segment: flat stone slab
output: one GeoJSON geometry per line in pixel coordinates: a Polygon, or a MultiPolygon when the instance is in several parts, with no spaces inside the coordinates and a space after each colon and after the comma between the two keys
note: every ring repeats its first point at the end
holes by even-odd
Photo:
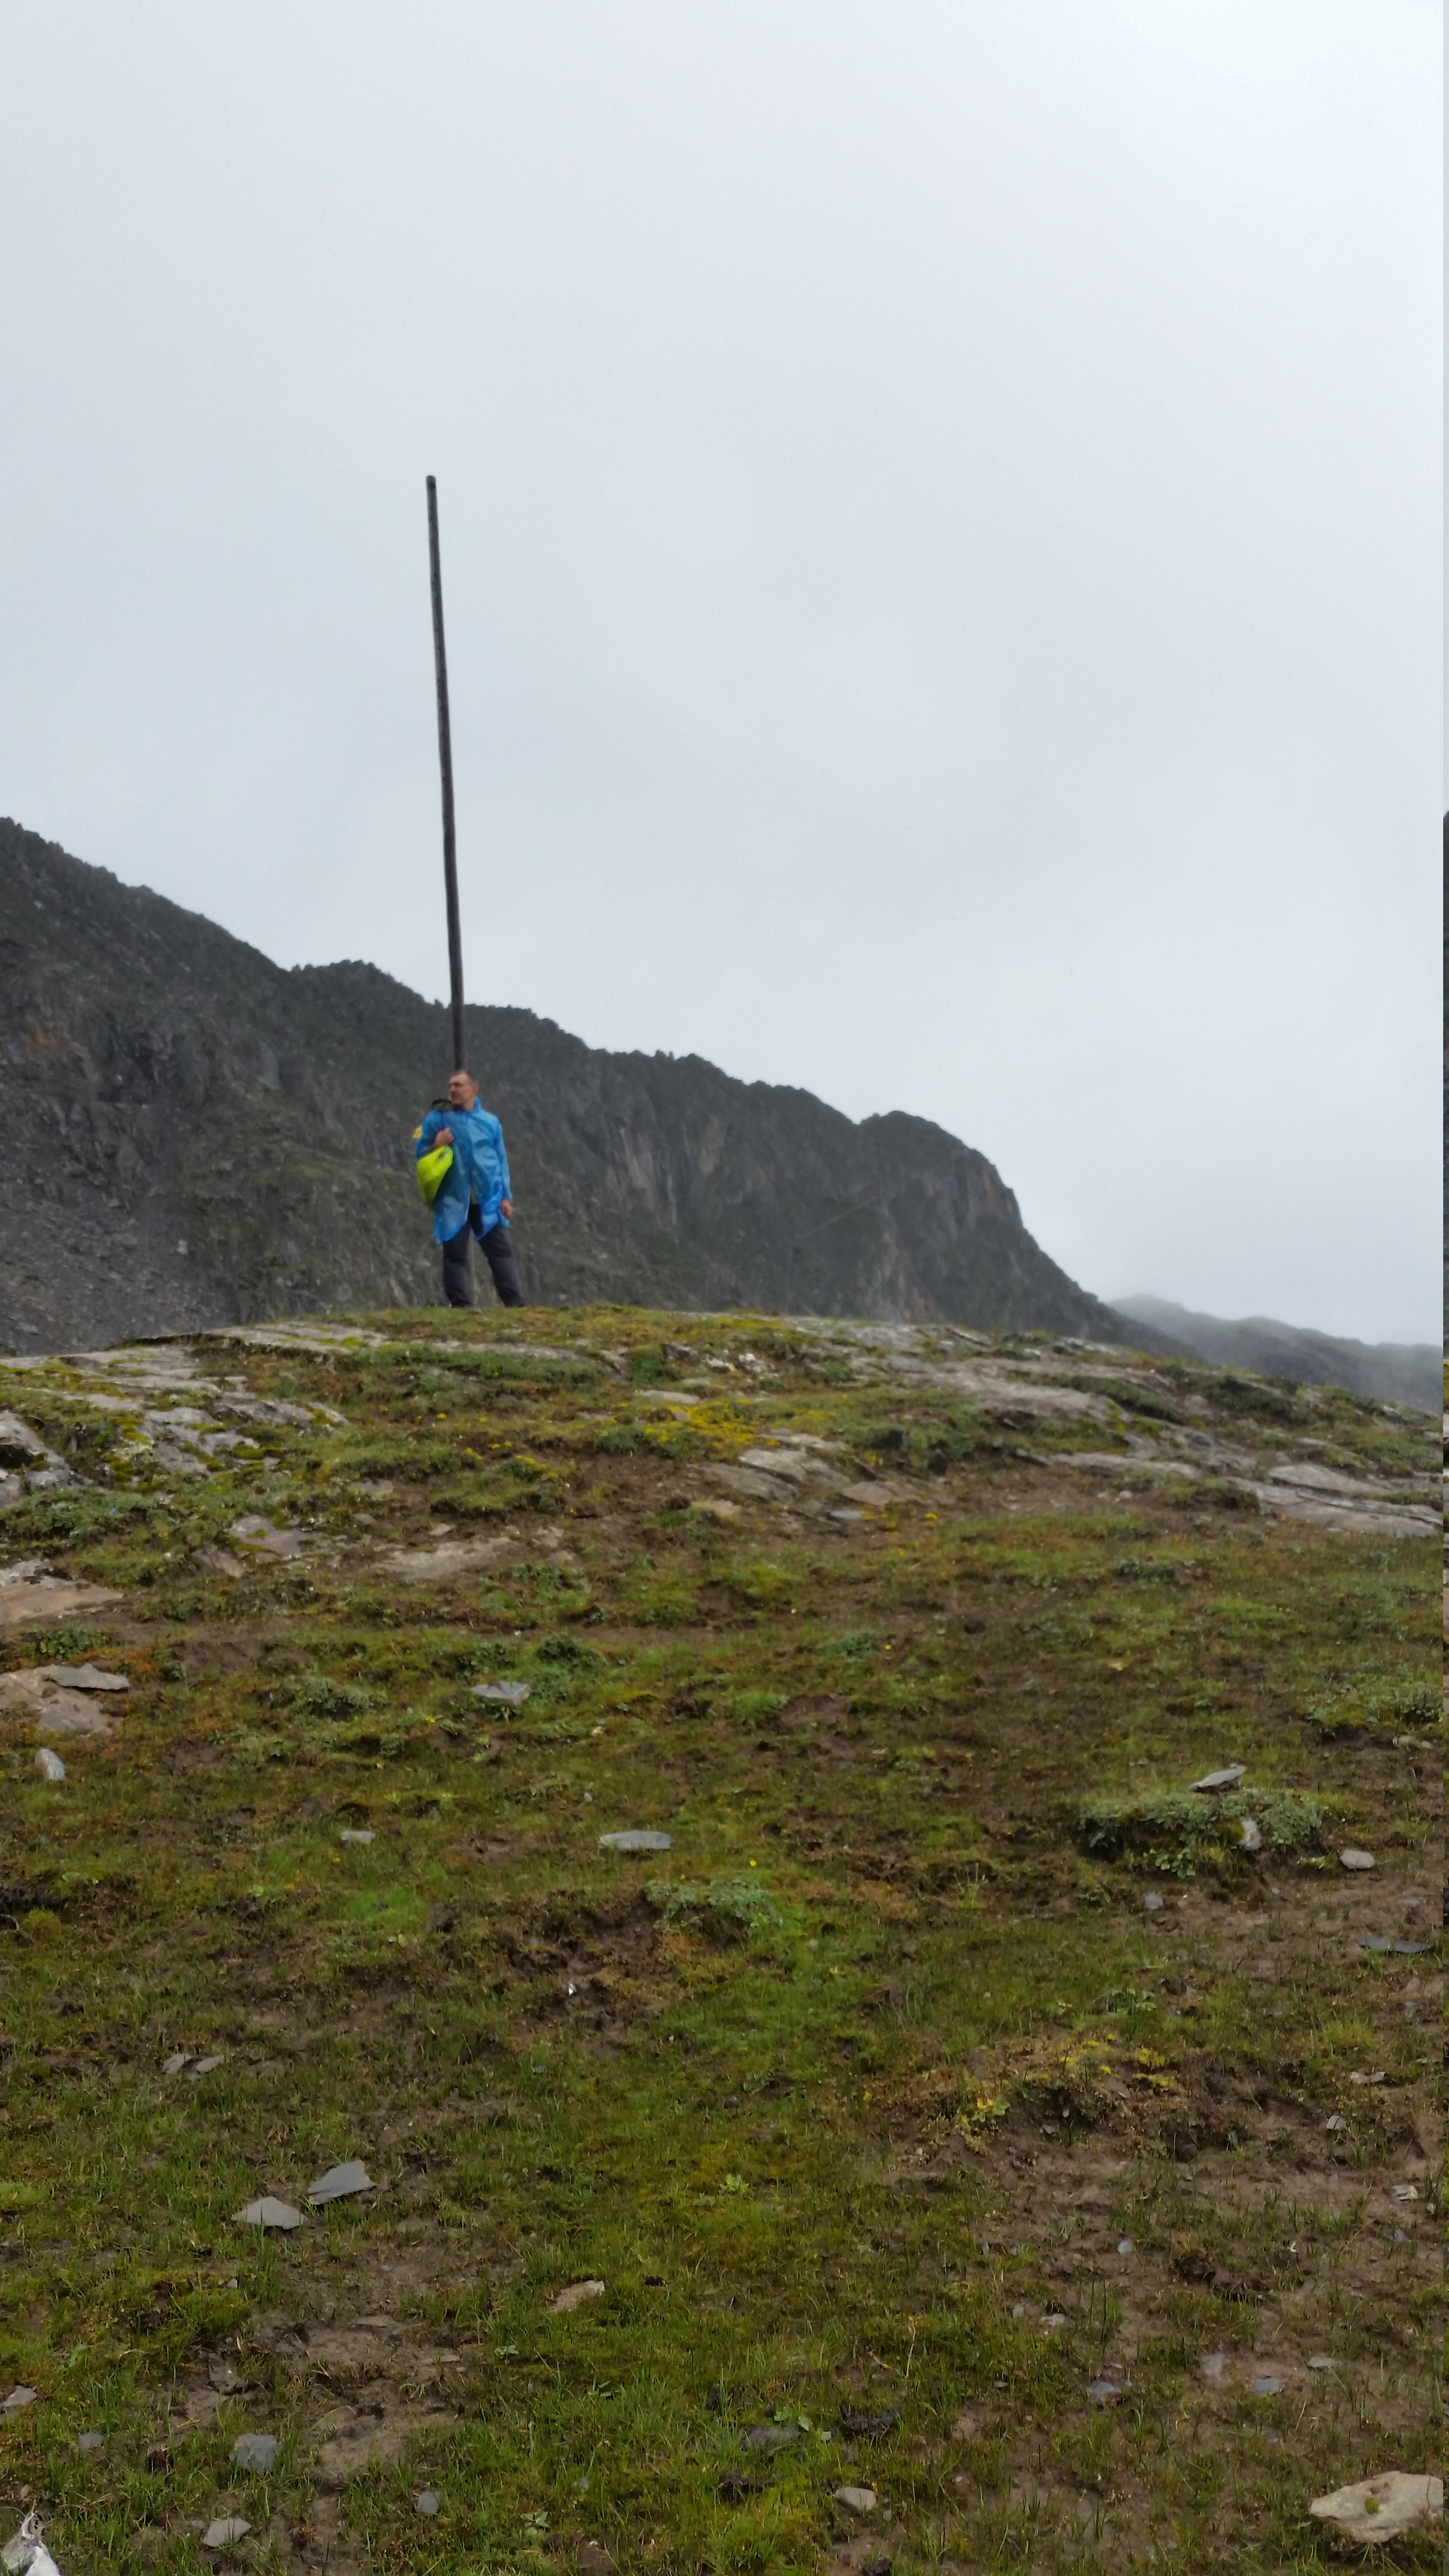
{"type": "Polygon", "coordinates": [[[664,1852],[673,1848],[673,1838],[668,1834],[648,1829],[627,1829],[599,1836],[599,1847],[626,1853],[645,1852],[664,1852]]]}
{"type": "Polygon", "coordinates": [[[345,2197],[352,2196],[376,2188],[360,2159],[353,2159],[337,2164],[309,2186],[308,2201],[314,2207],[345,2197]]]}
{"type": "Polygon", "coordinates": [[[268,2229],[288,2231],[298,2228],[304,2223],[301,2211],[271,2195],[264,2195],[244,2205],[236,2215],[237,2222],[268,2229]]]}
{"type": "Polygon", "coordinates": [[[381,1568],[408,1582],[438,1582],[456,1579],[497,1563],[516,1546],[516,1541],[511,1533],[491,1537],[444,1542],[432,1548],[416,1549],[400,1548],[385,1552],[377,1559],[381,1568]]]}
{"type": "Polygon", "coordinates": [[[42,1678],[74,1691],[127,1694],[132,1686],[128,1677],[106,1671],[90,1663],[68,1666],[52,1665],[40,1668],[42,1678]]]}
{"type": "Polygon", "coordinates": [[[0,1630],[71,1616],[79,1612],[104,1609],[124,1597],[116,1588],[73,1582],[54,1577],[36,1562],[24,1562],[0,1570],[0,1630]]]}
{"type": "Polygon", "coordinates": [[[1347,2537],[1361,2544],[1383,2544],[1425,2521],[1443,2517],[1443,2485],[1441,2477],[1390,2470],[1319,2497],[1308,2506],[1312,2517],[1332,2524],[1347,2537]]]}
{"type": "Polygon", "coordinates": [[[59,1686],[42,1671],[33,1670],[0,1677],[0,1713],[40,1724],[48,1734],[77,1737],[102,1737],[114,1731],[115,1711],[91,1695],[59,1686]]]}

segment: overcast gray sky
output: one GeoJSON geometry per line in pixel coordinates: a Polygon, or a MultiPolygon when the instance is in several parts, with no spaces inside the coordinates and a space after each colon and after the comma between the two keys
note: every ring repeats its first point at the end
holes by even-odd
{"type": "Polygon", "coordinates": [[[1087,1285],[1383,1337],[1438,1335],[1439,17],[1430,0],[341,0],[337,0],[0,0],[0,811],[223,922],[283,962],[364,956],[432,995],[445,988],[423,477],[440,477],[469,997],[531,1005],[600,1045],[701,1052],[738,1075],[805,1085],[855,1115],[899,1106],[938,1120],[995,1159],[1045,1246],[1087,1285]]]}

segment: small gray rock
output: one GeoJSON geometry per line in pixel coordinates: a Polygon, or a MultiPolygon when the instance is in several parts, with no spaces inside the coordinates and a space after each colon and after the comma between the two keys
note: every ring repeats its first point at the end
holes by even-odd
{"type": "Polygon", "coordinates": [[[21,2385],[15,2385],[0,2405],[0,2413],[9,2414],[17,2412],[37,2401],[38,2393],[35,2389],[21,2385]]]}
{"type": "Polygon", "coordinates": [[[263,2195],[245,2205],[236,2215],[237,2222],[266,2229],[289,2231],[300,2227],[303,2222],[301,2211],[271,2195],[263,2195]]]}
{"type": "Polygon", "coordinates": [[[1374,1855],[1360,1848],[1350,1846],[1341,1850],[1338,1856],[1341,1866],[1350,1871],[1367,1871],[1376,1868],[1376,1860],[1374,1855]]]}
{"type": "Polygon", "coordinates": [[[1333,2369],[1336,2365],[1333,2357],[1322,2353],[1308,2356],[1307,2361],[1308,2369],[1315,2372],[1321,2372],[1333,2369]]]}
{"type": "Polygon", "coordinates": [[[1120,2385],[1102,2377],[1087,2383],[1086,2393],[1089,2400],[1094,2403],[1104,2405],[1112,2404],[1121,2396],[1122,2390],[1120,2385]]]}
{"type": "Polygon", "coordinates": [[[415,2500],[415,2510],[426,2517],[435,2517],[440,2513],[442,2500],[438,2492],[430,2488],[419,2493],[415,2500]]]}
{"type": "Polygon", "coordinates": [[[104,2450],[106,2437],[99,2431],[86,2431],[77,2436],[77,2448],[80,2453],[88,2456],[104,2450]]]}
{"type": "Polygon", "coordinates": [[[842,2486],[832,2491],[832,2499],[853,2514],[864,2516],[873,2513],[878,2501],[876,2491],[864,2486],[842,2486]]]}
{"type": "Polygon", "coordinates": [[[743,2448],[772,2455],[794,2444],[800,2438],[798,2426],[771,2424],[751,2427],[745,2430],[741,2436],[743,2448]]]}
{"type": "Polygon", "coordinates": [[[1135,2249],[1133,2240],[1124,2238],[1118,2241],[1116,2249],[1119,2256],[1126,2256],[1131,2254],[1135,2249]]]}
{"type": "Polygon", "coordinates": [[[63,1783],[67,1777],[66,1766],[60,1757],[49,1747],[41,1747],[35,1753],[35,1766],[46,1781],[53,1783],[63,1783]]]}
{"type": "Polygon", "coordinates": [[[176,2076],[191,2063],[191,2051],[176,2051],[164,2062],[162,2072],[169,2077],[176,2076]]]}
{"type": "Polygon", "coordinates": [[[252,2528],[250,2522],[240,2517],[224,2517],[212,2521],[200,2535],[202,2548],[221,2549],[232,2546],[246,2537],[252,2528]]]}
{"type": "Polygon", "coordinates": [[[1252,2390],[1255,2395],[1262,2398],[1272,2397],[1282,2392],[1283,2382],[1281,2378],[1273,2375],[1265,2375],[1252,2380],[1252,2390]]]}
{"type": "Polygon", "coordinates": [[[195,2081],[224,2064],[224,2056],[220,2053],[199,2058],[187,2071],[187,2080],[195,2081]]]}
{"type": "Polygon", "coordinates": [[[269,2434],[242,2434],[233,2445],[230,2458],[240,2467],[265,2475],[274,2467],[279,2455],[280,2445],[278,2438],[269,2434]]]}
{"type": "Polygon", "coordinates": [[[375,2188],[361,2160],[352,2159],[333,2167],[310,2186],[308,2192],[309,2204],[316,2206],[375,2188]]]}
{"type": "Polygon", "coordinates": [[[1203,2376],[1211,2381],[1221,2380],[1226,2374],[1228,2366],[1227,2354],[1219,2351],[1204,2353],[1200,2358],[1199,2367],[1203,2376]]]}
{"type": "Polygon", "coordinates": [[[599,1836],[600,1847],[626,1853],[667,1851],[673,1848],[673,1839],[669,1834],[647,1829],[628,1829],[599,1836]]]}
{"type": "Polygon", "coordinates": [[[1245,1777],[1246,1765],[1232,1764],[1208,1773],[1190,1784],[1193,1790],[1200,1793],[1220,1793],[1234,1788],[1245,1777]]]}
{"type": "Polygon", "coordinates": [[[339,1832],[339,1841],[345,1844],[365,1846],[371,1844],[375,1839],[374,1829],[342,1828],[339,1832]]]}
{"type": "Polygon", "coordinates": [[[1256,1819],[1250,1816],[1241,1819],[1240,1824],[1241,1847],[1251,1853],[1260,1852],[1263,1846],[1262,1831],[1256,1819]]]}
{"type": "Polygon", "coordinates": [[[472,1685],[472,1696],[484,1702],[497,1703],[516,1708],[526,1703],[531,1695],[531,1685],[524,1682],[495,1681],[472,1685]]]}
{"type": "Polygon", "coordinates": [[[1148,1892],[1143,1899],[1143,1909],[1149,1912],[1155,1912],[1163,1909],[1165,1904],[1164,1898],[1156,1892],[1148,1892]]]}

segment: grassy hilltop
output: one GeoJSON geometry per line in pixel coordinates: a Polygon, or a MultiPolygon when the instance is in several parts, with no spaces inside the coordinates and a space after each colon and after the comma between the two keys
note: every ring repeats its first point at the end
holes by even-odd
{"type": "MultiPolygon", "coordinates": [[[[987,2569],[1288,2571],[1343,2563],[1309,2499],[1382,2467],[1437,2468],[1438,1634],[1430,1420],[1363,1399],[1061,1341],[598,1309],[513,1316],[403,1312],[234,1332],[0,1371],[0,2225],[0,2384],[36,2392],[0,2415],[0,2499],[39,2508],[65,2574],[217,2562],[313,2571],[987,2569]],[[310,2181],[356,2156],[374,2189],[309,2211],[310,2181]],[[263,2235],[233,2215],[263,2192],[304,2210],[300,2229],[263,2235]],[[132,1685],[104,1696],[41,1677],[87,1660],[132,1685]],[[279,2437],[270,2470],[232,2460],[247,2433],[279,2437]],[[201,2526],[230,2516],[251,2530],[199,2554],[201,2526]],[[636,1827],[672,1838],[642,1854],[600,1844],[636,1827]],[[1234,1763],[1245,1777],[1220,1795],[1189,1784],[1234,1763]]],[[[1427,2529],[1390,2563],[1438,2564],[1427,2529]]]]}

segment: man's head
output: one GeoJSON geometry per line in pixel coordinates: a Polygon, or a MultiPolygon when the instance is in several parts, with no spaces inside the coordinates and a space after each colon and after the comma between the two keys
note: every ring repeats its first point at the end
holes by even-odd
{"type": "Polygon", "coordinates": [[[458,1070],[451,1075],[448,1086],[448,1098],[451,1105],[461,1110],[470,1110],[478,1098],[477,1086],[471,1074],[464,1070],[458,1070]]]}

